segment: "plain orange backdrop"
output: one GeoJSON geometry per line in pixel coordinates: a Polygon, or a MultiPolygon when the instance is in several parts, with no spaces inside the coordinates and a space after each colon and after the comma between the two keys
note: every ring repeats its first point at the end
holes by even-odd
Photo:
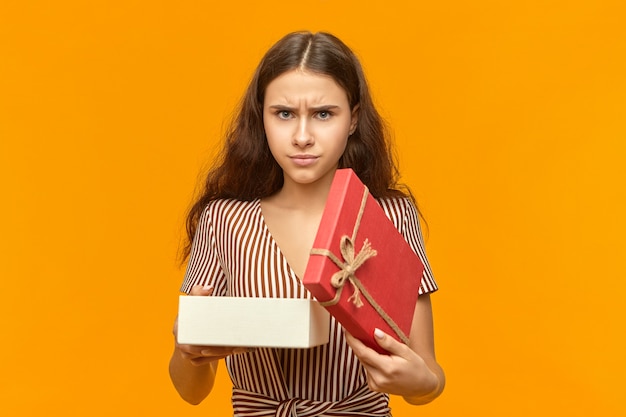
{"type": "Polygon", "coordinates": [[[393,129],[404,181],[413,188],[428,222],[427,251],[442,291],[433,296],[438,358],[448,374],[447,390],[434,404],[413,408],[392,397],[394,416],[626,416],[623,394],[626,344],[624,340],[626,200],[626,15],[623,1],[394,1],[222,2],[181,0],[176,2],[123,0],[67,1],[3,0],[0,4],[0,218],[1,332],[0,415],[127,416],[230,416],[229,385],[224,368],[211,399],[194,408],[179,399],[166,376],[181,273],[176,258],[184,217],[200,172],[219,141],[223,127],[263,52],[286,32],[303,29],[335,32],[361,56],[376,100],[393,129]]]}

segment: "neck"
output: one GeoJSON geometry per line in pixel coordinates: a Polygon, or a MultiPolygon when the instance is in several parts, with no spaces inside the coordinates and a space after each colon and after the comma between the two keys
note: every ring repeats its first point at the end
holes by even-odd
{"type": "Polygon", "coordinates": [[[282,189],[278,193],[273,196],[274,200],[284,206],[295,210],[308,211],[322,211],[325,205],[332,181],[332,176],[327,177],[310,184],[302,184],[293,182],[286,179],[282,189]]]}

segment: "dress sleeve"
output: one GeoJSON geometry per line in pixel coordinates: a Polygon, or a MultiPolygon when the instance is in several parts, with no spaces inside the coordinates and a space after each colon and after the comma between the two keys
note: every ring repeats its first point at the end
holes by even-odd
{"type": "Polygon", "coordinates": [[[226,278],[220,261],[216,243],[216,239],[212,222],[212,213],[211,206],[207,206],[203,212],[198,222],[198,226],[193,241],[184,279],[181,288],[181,292],[189,293],[194,285],[211,285],[214,289],[213,295],[222,296],[226,294],[227,288],[226,278]]]}
{"type": "Polygon", "coordinates": [[[402,236],[424,264],[424,269],[419,290],[419,294],[427,294],[438,290],[429,262],[424,247],[424,240],[417,210],[413,201],[408,198],[383,198],[378,201],[391,221],[396,227],[402,236]]]}
{"type": "Polygon", "coordinates": [[[420,295],[436,291],[438,287],[435,280],[426,254],[424,242],[420,223],[417,209],[410,199],[402,199],[402,224],[400,228],[401,233],[413,250],[418,256],[424,265],[424,269],[419,290],[420,295]]]}

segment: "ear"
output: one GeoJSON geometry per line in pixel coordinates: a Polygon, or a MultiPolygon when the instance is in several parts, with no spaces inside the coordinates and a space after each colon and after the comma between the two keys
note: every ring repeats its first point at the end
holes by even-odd
{"type": "Polygon", "coordinates": [[[355,131],[357,127],[358,121],[359,110],[360,104],[356,104],[352,110],[351,115],[351,120],[349,134],[352,135],[355,131]]]}

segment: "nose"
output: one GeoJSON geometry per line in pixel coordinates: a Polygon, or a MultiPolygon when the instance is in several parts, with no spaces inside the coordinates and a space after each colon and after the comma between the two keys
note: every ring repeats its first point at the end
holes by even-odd
{"type": "Polygon", "coordinates": [[[303,117],[298,120],[297,129],[294,135],[293,142],[294,145],[299,147],[306,148],[314,143],[314,138],[309,125],[308,121],[306,117],[303,117]]]}

